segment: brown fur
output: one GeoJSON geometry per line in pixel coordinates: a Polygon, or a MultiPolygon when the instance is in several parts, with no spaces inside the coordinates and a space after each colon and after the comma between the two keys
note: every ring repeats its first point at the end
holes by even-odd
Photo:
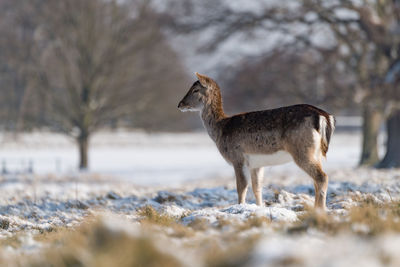
{"type": "MultiPolygon", "coordinates": [[[[334,129],[334,118],[326,112],[313,106],[304,104],[291,106],[268,110],[250,112],[229,116],[224,114],[219,86],[210,78],[196,73],[200,81],[195,82],[187,94],[177,106],[182,109],[190,108],[201,112],[201,117],[209,135],[215,142],[222,156],[233,165],[236,175],[239,203],[244,203],[248,185],[243,168],[246,166],[246,155],[253,154],[270,155],[280,151],[285,151],[289,153],[297,165],[309,174],[313,178],[316,191],[316,206],[324,209],[328,178],[322,170],[321,159],[317,154],[325,156],[328,150],[330,139],[334,129]],[[322,115],[327,120],[325,129],[320,129],[320,119],[322,115]],[[321,134],[320,144],[316,143],[313,130],[321,134]]],[[[253,186],[253,190],[256,196],[257,204],[261,205],[261,180],[258,169],[250,169],[253,186]]]]}

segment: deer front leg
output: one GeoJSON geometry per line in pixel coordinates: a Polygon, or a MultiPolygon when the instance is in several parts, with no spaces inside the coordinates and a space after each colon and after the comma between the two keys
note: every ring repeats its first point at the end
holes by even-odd
{"type": "Polygon", "coordinates": [[[258,206],[262,206],[262,187],[263,181],[264,169],[262,168],[257,168],[255,169],[251,169],[251,174],[252,186],[254,194],[256,199],[256,203],[258,206]]]}
{"type": "Polygon", "coordinates": [[[236,177],[236,181],[238,197],[238,203],[241,204],[245,204],[247,190],[248,188],[248,181],[244,172],[243,165],[235,165],[234,168],[236,177]]]}

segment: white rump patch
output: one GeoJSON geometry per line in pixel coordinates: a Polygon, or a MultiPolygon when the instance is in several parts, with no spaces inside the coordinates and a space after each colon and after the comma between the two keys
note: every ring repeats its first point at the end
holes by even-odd
{"type": "Polygon", "coordinates": [[[313,132],[314,150],[314,159],[318,162],[320,162],[322,157],[321,144],[321,140],[322,136],[321,135],[318,131],[314,130],[313,131],[313,132]]]}
{"type": "Polygon", "coordinates": [[[324,116],[320,116],[319,123],[319,130],[321,137],[325,139],[326,134],[327,120],[324,116]]]}
{"type": "Polygon", "coordinates": [[[335,129],[335,125],[334,121],[335,121],[334,117],[331,115],[329,116],[330,120],[330,124],[332,129],[332,133],[335,129]]]}
{"type": "Polygon", "coordinates": [[[263,167],[265,166],[269,166],[278,165],[286,163],[293,161],[293,160],[292,156],[287,152],[281,150],[277,152],[272,154],[246,154],[245,156],[247,165],[248,165],[250,169],[263,167]]]}

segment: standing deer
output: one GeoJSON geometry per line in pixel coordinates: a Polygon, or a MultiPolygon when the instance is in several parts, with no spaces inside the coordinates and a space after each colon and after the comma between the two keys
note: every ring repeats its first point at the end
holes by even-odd
{"type": "Polygon", "coordinates": [[[228,116],[224,113],[220,89],[216,82],[207,76],[196,73],[198,79],[179,103],[178,108],[182,111],[199,111],[204,125],[209,135],[214,142],[225,160],[233,166],[235,172],[238,197],[238,204],[244,204],[248,186],[248,172],[251,176],[252,186],[257,205],[262,205],[262,189],[263,167],[281,164],[293,161],[302,169],[313,178],[315,190],[315,208],[326,209],[326,196],[328,184],[328,176],[323,172],[321,164],[322,157],[326,157],[331,136],[335,127],[335,120],[332,115],[314,106],[303,104],[268,110],[251,112],[228,116]]]}

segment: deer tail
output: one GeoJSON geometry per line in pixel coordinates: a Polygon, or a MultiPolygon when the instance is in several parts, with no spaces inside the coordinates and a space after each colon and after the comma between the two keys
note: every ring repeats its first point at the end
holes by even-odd
{"type": "Polygon", "coordinates": [[[335,119],[332,115],[328,115],[326,116],[320,115],[319,118],[319,128],[321,136],[321,151],[323,156],[326,157],[328,150],[331,137],[335,129],[336,120],[335,119]]]}

